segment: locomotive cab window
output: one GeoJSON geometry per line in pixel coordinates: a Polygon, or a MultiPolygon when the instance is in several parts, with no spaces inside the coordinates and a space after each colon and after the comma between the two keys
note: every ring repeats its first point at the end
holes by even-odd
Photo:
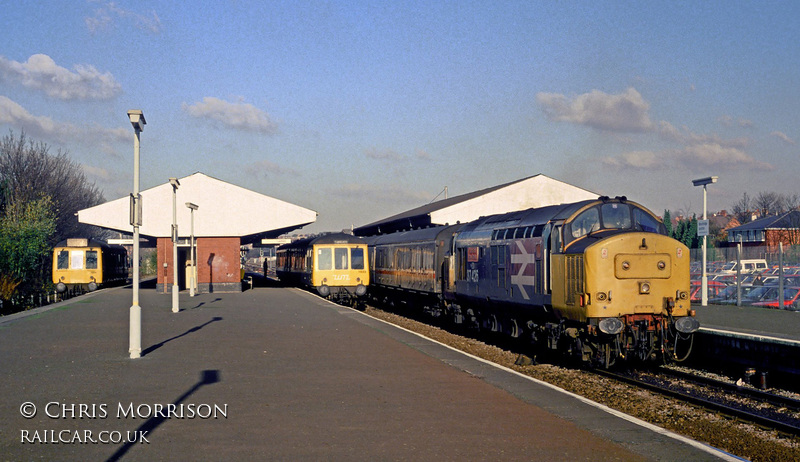
{"type": "Polygon", "coordinates": [[[590,208],[580,213],[569,225],[569,232],[565,232],[565,237],[569,236],[572,240],[577,239],[593,232],[603,230],[627,230],[651,232],[665,234],[664,226],[655,218],[645,211],[631,204],[613,202],[590,208]]]}
{"type": "Polygon", "coordinates": [[[627,204],[610,203],[602,205],[601,210],[604,229],[629,229],[631,225],[630,208],[627,204]]]}
{"type": "Polygon", "coordinates": [[[585,211],[576,217],[571,224],[571,233],[573,238],[578,238],[592,232],[600,229],[600,216],[598,208],[592,208],[585,211]]]}

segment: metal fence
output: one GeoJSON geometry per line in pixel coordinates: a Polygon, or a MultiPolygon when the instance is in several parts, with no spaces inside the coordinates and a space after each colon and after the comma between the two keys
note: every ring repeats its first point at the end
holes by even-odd
{"type": "MultiPolygon", "coordinates": [[[[708,247],[707,252],[707,272],[709,280],[708,297],[709,303],[717,303],[737,305],[763,304],[771,301],[774,308],[782,307],[796,311],[800,309],[800,297],[796,302],[788,298],[797,291],[791,288],[800,286],[800,274],[795,274],[800,265],[800,244],[791,246],[752,246],[708,247]],[[763,281],[755,281],[754,275],[746,272],[741,272],[737,275],[730,275],[720,278],[719,271],[723,265],[741,260],[766,260],[768,270],[761,272],[763,281]],[[723,289],[719,283],[734,287],[723,289]],[[751,294],[756,287],[763,285],[769,287],[760,288],[751,294]],[[725,295],[720,296],[720,290],[726,290],[725,295]],[[783,274],[778,271],[779,267],[783,267],[783,274]]],[[[700,281],[702,254],[702,249],[691,249],[691,260],[693,264],[692,280],[695,285],[700,281]]],[[[700,304],[700,294],[698,290],[693,297],[693,303],[700,304]]]]}

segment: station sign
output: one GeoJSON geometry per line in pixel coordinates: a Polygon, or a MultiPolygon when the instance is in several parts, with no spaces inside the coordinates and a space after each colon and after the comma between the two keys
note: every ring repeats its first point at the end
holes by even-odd
{"type": "Polygon", "coordinates": [[[700,237],[708,236],[709,234],[709,220],[697,220],[697,236],[700,237]]]}

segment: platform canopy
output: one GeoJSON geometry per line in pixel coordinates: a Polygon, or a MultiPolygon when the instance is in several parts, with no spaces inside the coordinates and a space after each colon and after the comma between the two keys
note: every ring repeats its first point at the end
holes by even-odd
{"type": "MultiPolygon", "coordinates": [[[[180,185],[177,191],[177,221],[180,237],[190,236],[191,217],[187,202],[197,205],[198,209],[194,213],[194,236],[199,237],[240,237],[243,244],[257,242],[265,238],[273,238],[316,221],[317,212],[231,184],[198,172],[179,179],[180,185]]],[[[168,181],[161,185],[142,191],[142,223],[139,234],[147,238],[170,237],[173,218],[173,187],[168,181]]],[[[123,232],[132,232],[130,221],[130,197],[124,197],[77,212],[79,222],[123,232]]]]}
{"type": "Polygon", "coordinates": [[[430,226],[470,222],[484,216],[532,208],[598,198],[599,194],[539,174],[527,178],[431,203],[354,229],[354,235],[365,236],[390,233],[402,230],[424,228],[430,226]]]}

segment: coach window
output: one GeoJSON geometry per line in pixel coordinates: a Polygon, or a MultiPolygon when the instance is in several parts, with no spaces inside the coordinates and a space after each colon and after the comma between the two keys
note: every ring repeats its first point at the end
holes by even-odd
{"type": "Polygon", "coordinates": [[[348,248],[334,248],[335,261],[334,259],[335,265],[335,269],[339,270],[348,269],[349,265],[348,264],[348,248]]]}
{"type": "Polygon", "coordinates": [[[364,253],[362,248],[355,247],[351,249],[351,265],[352,269],[364,269],[364,253]]]}
{"type": "Polygon", "coordinates": [[[67,250],[62,250],[58,253],[57,260],[57,268],[60,269],[68,269],[69,267],[69,251],[67,250]]]}
{"type": "Polygon", "coordinates": [[[98,264],[97,251],[93,251],[91,250],[86,252],[86,268],[89,269],[96,269],[98,268],[98,264]]]}
{"type": "Polygon", "coordinates": [[[332,269],[332,253],[330,248],[322,248],[317,250],[318,268],[320,270],[328,270],[332,269]]]}

